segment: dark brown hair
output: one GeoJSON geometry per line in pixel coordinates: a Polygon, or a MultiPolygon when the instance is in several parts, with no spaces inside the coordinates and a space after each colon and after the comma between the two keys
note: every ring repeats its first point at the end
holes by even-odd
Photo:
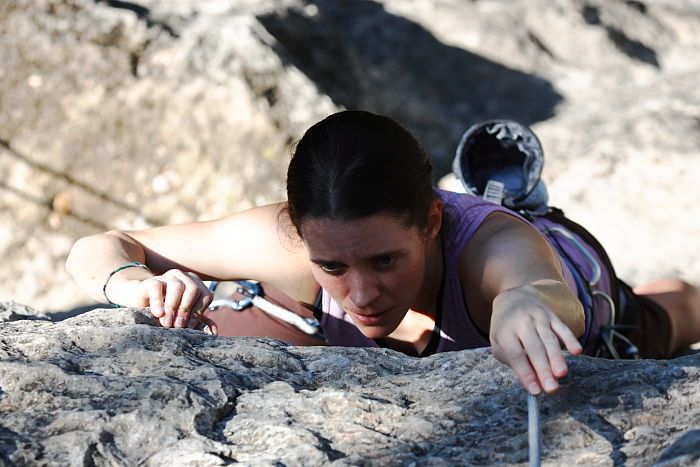
{"type": "Polygon", "coordinates": [[[432,167],[427,155],[418,141],[409,131],[391,118],[364,111],[344,111],[329,116],[309,128],[297,145],[288,169],[287,180],[288,205],[287,212],[300,237],[302,223],[309,218],[324,218],[347,220],[362,218],[381,212],[387,212],[401,218],[407,225],[423,228],[427,225],[429,208],[434,196],[432,182],[432,167]]]}

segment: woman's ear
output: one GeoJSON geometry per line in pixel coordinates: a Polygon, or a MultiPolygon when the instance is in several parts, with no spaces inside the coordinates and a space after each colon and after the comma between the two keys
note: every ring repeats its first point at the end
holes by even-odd
{"type": "Polygon", "coordinates": [[[425,241],[427,242],[436,238],[440,232],[442,224],[443,208],[443,204],[438,198],[434,198],[431,203],[428,213],[428,222],[425,231],[425,241]]]}

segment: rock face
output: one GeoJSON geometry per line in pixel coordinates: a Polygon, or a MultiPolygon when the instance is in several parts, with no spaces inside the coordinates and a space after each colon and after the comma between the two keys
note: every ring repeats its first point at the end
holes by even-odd
{"type": "MultiPolygon", "coordinates": [[[[141,309],[96,310],[58,323],[28,320],[0,323],[0,461],[16,465],[226,465],[237,462],[247,465],[508,465],[527,463],[527,399],[510,372],[486,351],[464,351],[417,359],[387,350],[291,347],[281,341],[246,338],[217,338],[194,330],[167,330],[154,326],[154,319],[141,309]]],[[[651,465],[693,465],[700,462],[700,392],[700,353],[671,361],[606,361],[581,357],[569,358],[570,372],[558,394],[539,398],[542,420],[545,465],[651,465]]]]}
{"type": "Polygon", "coordinates": [[[50,317],[38,311],[20,304],[13,301],[8,302],[0,302],[0,323],[13,321],[26,320],[43,320],[50,321],[50,317]]]}
{"type": "Polygon", "coordinates": [[[4,260],[0,275],[0,299],[14,299],[45,311],[64,311],[87,303],[63,271],[64,259],[76,237],[113,228],[132,228],[215,217],[282,198],[289,147],[313,122],[340,108],[362,108],[391,115],[405,123],[424,142],[440,174],[445,174],[462,129],[484,118],[513,117],[532,125],[544,144],[547,161],[544,174],[554,203],[600,238],[623,277],[633,282],[673,274],[700,283],[700,217],[696,200],[700,199],[697,110],[700,105],[700,6],[697,1],[519,0],[508,1],[416,0],[133,0],[15,0],[0,2],[0,251],[4,260]]]}

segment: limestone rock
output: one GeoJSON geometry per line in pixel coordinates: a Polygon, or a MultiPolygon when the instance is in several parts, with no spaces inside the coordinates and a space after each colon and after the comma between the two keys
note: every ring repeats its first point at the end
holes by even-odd
{"type": "MultiPolygon", "coordinates": [[[[248,465],[511,465],[527,463],[527,409],[525,395],[510,371],[484,350],[447,353],[419,359],[383,349],[303,348],[270,339],[218,338],[193,330],[168,330],[155,327],[155,320],[143,309],[103,309],[60,322],[22,321],[0,323],[0,460],[13,465],[227,465],[236,461],[248,465]]],[[[700,459],[697,447],[699,411],[700,353],[671,361],[609,361],[580,357],[569,357],[570,372],[557,395],[539,397],[542,418],[545,465],[649,465],[658,460],[661,465],[691,465],[700,459]]]]}
{"type": "Polygon", "coordinates": [[[50,317],[45,314],[26,306],[25,306],[13,301],[7,302],[0,302],[0,323],[21,320],[50,320],[50,317]]]}

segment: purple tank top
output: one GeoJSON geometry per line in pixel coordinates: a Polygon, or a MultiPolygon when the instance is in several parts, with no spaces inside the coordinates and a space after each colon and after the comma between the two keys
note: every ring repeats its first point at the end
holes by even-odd
{"type": "MultiPolygon", "coordinates": [[[[490,342],[476,327],[466,307],[457,265],[459,255],[486,217],[493,212],[501,212],[528,222],[520,216],[506,208],[472,195],[457,193],[436,189],[435,193],[443,203],[443,209],[449,221],[444,223],[441,233],[444,258],[444,274],[442,292],[442,306],[441,315],[436,319],[439,323],[439,336],[437,345],[433,347],[435,353],[490,346],[490,342]]],[[[362,347],[380,347],[375,341],[364,336],[355,325],[350,317],[331,297],[326,291],[322,289],[321,302],[321,318],[320,323],[328,343],[335,346],[362,347]]],[[[560,259],[563,274],[568,287],[577,294],[577,284],[567,262],[560,259]]],[[[580,253],[572,250],[571,254],[576,257],[575,261],[583,262],[580,253]]],[[[587,315],[586,324],[592,321],[587,315]]]]}

